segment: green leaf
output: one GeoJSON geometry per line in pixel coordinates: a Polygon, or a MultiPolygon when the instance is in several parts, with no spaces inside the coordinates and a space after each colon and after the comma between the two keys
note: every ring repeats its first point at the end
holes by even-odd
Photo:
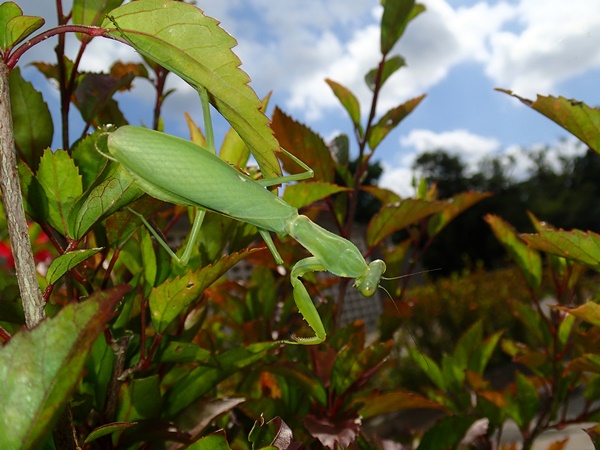
{"type": "Polygon", "coordinates": [[[47,271],[46,279],[48,284],[54,284],[67,272],[89,258],[102,250],[102,248],[94,248],[92,249],[71,251],[60,256],[53,261],[47,271]]]}
{"type": "Polygon", "coordinates": [[[31,83],[24,80],[21,75],[20,70],[17,66],[9,73],[9,82],[11,106],[15,143],[20,156],[32,170],[36,170],[43,151],[51,145],[53,136],[53,123],[49,109],[40,92],[35,89],[31,83]]]}
{"type": "Polygon", "coordinates": [[[81,177],[76,166],[66,151],[60,150],[53,152],[49,149],[44,152],[41,159],[36,178],[40,185],[46,198],[48,206],[48,216],[46,219],[48,223],[63,235],[67,235],[68,223],[68,214],[74,202],[82,193],[82,186],[81,177]]]}
{"type": "Polygon", "coordinates": [[[237,43],[226,31],[220,28],[217,21],[204,15],[201,9],[187,3],[161,0],[145,0],[126,4],[112,11],[102,25],[110,35],[128,42],[140,53],[175,73],[196,88],[202,86],[209,92],[212,103],[238,133],[249,147],[266,177],[274,177],[281,174],[275,153],[280,149],[270,127],[268,119],[260,110],[261,102],[248,84],[249,76],[239,68],[240,60],[230,49],[237,43]]]}
{"type": "Polygon", "coordinates": [[[404,32],[409,22],[426,9],[424,5],[416,4],[414,0],[386,0],[384,4],[384,10],[381,22],[381,53],[385,55],[390,52],[396,43],[400,38],[404,32]]]}
{"type": "Polygon", "coordinates": [[[99,427],[93,430],[85,439],[84,444],[87,444],[96,440],[104,436],[120,432],[128,428],[137,424],[137,422],[114,422],[99,427]]]}
{"type": "Polygon", "coordinates": [[[0,47],[5,53],[42,26],[45,22],[43,18],[35,16],[24,16],[21,9],[13,2],[5,2],[0,5],[0,47]]]}
{"type": "MultiPolygon", "coordinates": [[[[394,73],[398,70],[406,65],[405,59],[400,56],[395,56],[391,58],[386,60],[383,67],[381,74],[381,78],[379,82],[380,87],[384,85],[385,81],[394,73]]],[[[376,83],[376,77],[380,67],[376,67],[368,72],[365,76],[365,81],[370,90],[374,91],[376,83]]]]}
{"type": "Polygon", "coordinates": [[[325,79],[325,81],[330,87],[335,95],[339,100],[348,113],[355,127],[359,131],[359,135],[362,136],[363,132],[360,121],[361,117],[360,112],[360,105],[358,100],[350,90],[344,86],[330,79],[325,79]]]}
{"type": "Polygon", "coordinates": [[[365,185],[361,185],[359,190],[369,193],[383,204],[398,203],[401,201],[401,197],[396,193],[388,189],[375,186],[365,185]]]}
{"type": "Polygon", "coordinates": [[[73,0],[72,19],[73,24],[93,26],[100,24],[104,19],[106,14],[123,3],[123,0],[73,0]]]}
{"type": "Polygon", "coordinates": [[[516,402],[519,408],[519,417],[521,420],[520,426],[525,426],[531,422],[538,412],[540,404],[540,398],[536,388],[532,381],[527,377],[521,373],[517,373],[516,378],[516,387],[517,389],[516,402]]]}
{"type": "Polygon", "coordinates": [[[600,271],[600,235],[591,231],[585,232],[578,230],[569,231],[546,229],[537,234],[522,234],[521,237],[530,247],[572,260],[576,261],[588,266],[596,271],[600,271]]]}
{"type": "Polygon", "coordinates": [[[427,217],[444,209],[446,205],[444,202],[431,202],[417,199],[407,198],[398,203],[383,206],[377,214],[370,220],[367,230],[367,243],[369,247],[373,247],[379,244],[381,241],[395,232],[417,223],[427,217]]]}
{"type": "Polygon", "coordinates": [[[563,311],[568,313],[582,320],[595,326],[600,326],[600,305],[596,303],[590,301],[576,308],[572,309],[567,308],[558,306],[556,308],[563,311]]]}
{"type": "Polygon", "coordinates": [[[597,132],[600,128],[600,109],[588,107],[584,102],[562,97],[544,96],[538,96],[535,101],[528,100],[512,93],[512,91],[501,89],[495,89],[508,94],[518,99],[526,105],[550,119],[565,129],[578,138],[596,152],[600,154],[600,133],[597,132]]]}
{"type": "Polygon", "coordinates": [[[204,437],[187,447],[186,446],[187,450],[231,450],[231,447],[228,445],[224,430],[220,430],[205,437],[204,437]]]}
{"type": "MultiPolygon", "coordinates": [[[[230,128],[225,135],[220,148],[219,155],[220,158],[237,167],[243,168],[247,165],[250,153],[248,147],[233,128],[230,128]]],[[[262,101],[261,108],[261,112],[265,113],[271,96],[270,92],[262,101]]]]}
{"type": "Polygon", "coordinates": [[[214,389],[220,382],[235,373],[243,370],[263,360],[269,350],[281,345],[277,342],[250,344],[244,347],[240,346],[226,351],[220,355],[214,356],[215,367],[201,366],[195,369],[184,379],[168,390],[166,408],[162,413],[169,418],[191,404],[197,399],[214,389]]]}
{"type": "Polygon", "coordinates": [[[157,418],[161,413],[162,400],[160,388],[160,381],[158,375],[152,375],[152,376],[130,380],[123,385],[119,393],[119,408],[116,414],[118,422],[132,422],[138,420],[157,418]]]}
{"type": "Polygon", "coordinates": [[[369,146],[373,152],[387,135],[391,131],[406,117],[408,116],[425,97],[425,94],[407,101],[401,105],[390,110],[386,113],[370,131],[367,138],[369,146]]]}
{"type": "MultiPolygon", "coordinates": [[[[314,181],[319,181],[331,183],[335,182],[335,169],[336,165],[327,146],[321,137],[306,126],[294,120],[276,107],[273,113],[272,123],[272,127],[281,146],[301,160],[311,168],[314,172],[314,181]]],[[[294,173],[298,172],[298,165],[284,156],[282,158],[284,170],[289,173],[294,173]]]]}
{"type": "Polygon", "coordinates": [[[419,446],[419,450],[435,450],[456,448],[469,428],[473,423],[475,419],[467,415],[459,415],[455,416],[448,416],[439,421],[425,432],[419,446]]]}
{"type": "Polygon", "coordinates": [[[568,363],[567,370],[571,371],[580,372],[589,372],[593,373],[600,374],[600,355],[589,353],[575,358],[568,363]]]}
{"type": "Polygon", "coordinates": [[[315,202],[323,199],[340,192],[350,190],[344,187],[335,185],[330,183],[318,182],[306,182],[304,183],[298,183],[286,186],[286,188],[283,196],[283,200],[290,205],[298,209],[310,205],[315,202]]]}
{"type": "Polygon", "coordinates": [[[495,236],[507,250],[519,267],[530,287],[536,290],[541,285],[542,275],[542,263],[541,258],[538,252],[528,246],[521,240],[512,226],[500,218],[494,215],[488,214],[483,218],[490,226],[495,236]]]}
{"type": "Polygon", "coordinates": [[[157,361],[162,362],[172,362],[187,363],[191,362],[206,363],[211,359],[211,353],[207,350],[202,348],[196,344],[185,342],[173,341],[165,342],[164,338],[155,356],[157,361]]]}
{"type": "Polygon", "coordinates": [[[362,418],[366,419],[403,410],[412,409],[432,409],[445,411],[446,409],[443,405],[412,392],[397,390],[398,391],[379,392],[352,398],[355,405],[362,404],[360,412],[362,418]]]}
{"type": "Polygon", "coordinates": [[[490,197],[493,193],[485,192],[462,192],[447,200],[447,206],[441,211],[433,216],[428,223],[428,234],[432,237],[437,235],[447,225],[458,216],[475,204],[486,198],[490,197]]]}
{"type": "Polygon", "coordinates": [[[438,388],[442,390],[446,390],[446,383],[443,375],[438,364],[432,359],[429,356],[425,355],[418,350],[412,347],[410,347],[407,349],[413,361],[417,363],[421,369],[427,376],[438,388]]]}
{"type": "Polygon", "coordinates": [[[129,287],[121,286],[102,292],[98,292],[88,299],[80,303],[72,303],[64,307],[55,317],[46,319],[33,330],[19,332],[0,349],[0,384],[3,388],[3,394],[0,398],[0,407],[3,413],[0,417],[0,441],[5,449],[34,448],[49,431],[81,378],[83,366],[95,340],[103,332],[104,326],[113,315],[115,305],[122,297],[129,287]]]}
{"type": "Polygon", "coordinates": [[[247,256],[263,249],[250,249],[241,252],[223,256],[222,258],[212,265],[207,266],[195,271],[191,271],[180,277],[163,282],[160,286],[153,288],[149,296],[149,305],[153,324],[157,332],[162,334],[168,327],[189,305],[200,297],[202,292],[234,265],[247,256]]]}

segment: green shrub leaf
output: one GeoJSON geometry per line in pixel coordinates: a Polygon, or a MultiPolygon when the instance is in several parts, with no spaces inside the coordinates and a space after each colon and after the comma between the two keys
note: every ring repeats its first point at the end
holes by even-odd
{"type": "Polygon", "coordinates": [[[420,4],[415,4],[415,0],[386,0],[384,4],[384,10],[381,22],[381,53],[385,54],[389,53],[405,31],[407,24],[419,14],[425,10],[424,6],[420,4]]]}
{"type": "MultiPolygon", "coordinates": [[[[380,85],[381,87],[389,77],[398,70],[406,65],[405,59],[400,56],[395,56],[385,61],[381,76],[380,85]]],[[[365,81],[370,90],[374,92],[375,86],[377,73],[380,67],[376,67],[368,72],[365,76],[365,81]]]]}
{"type": "Polygon", "coordinates": [[[535,101],[528,100],[512,93],[512,91],[501,89],[496,90],[506,93],[520,100],[521,102],[547,117],[565,129],[578,138],[596,152],[600,154],[600,133],[597,132],[600,128],[600,109],[590,107],[583,102],[562,97],[544,96],[538,96],[535,101]]]}
{"type": "Polygon", "coordinates": [[[81,263],[102,250],[102,248],[92,248],[94,249],[78,250],[72,251],[64,254],[55,259],[48,268],[46,279],[48,284],[54,284],[67,272],[81,263]]]}
{"type": "Polygon", "coordinates": [[[344,86],[330,79],[325,79],[325,81],[330,87],[335,95],[339,100],[348,113],[355,127],[359,131],[359,135],[362,136],[363,132],[360,120],[361,117],[360,112],[360,105],[358,100],[350,90],[344,86]]]}
{"type": "Polygon", "coordinates": [[[528,246],[521,240],[512,226],[500,218],[494,215],[488,214],[484,218],[491,228],[496,237],[508,251],[519,267],[526,279],[528,284],[533,288],[536,289],[540,286],[542,278],[542,263],[541,258],[538,252],[528,246]]]}
{"type": "Polygon", "coordinates": [[[195,271],[191,271],[184,275],[164,282],[152,290],[149,297],[149,304],[152,321],[158,333],[162,334],[168,327],[189,305],[200,297],[203,291],[213,283],[228,270],[245,257],[257,251],[262,251],[262,249],[251,249],[224,256],[218,261],[212,265],[207,266],[195,271]]]}
{"type": "Polygon", "coordinates": [[[22,41],[39,28],[42,27],[45,22],[43,18],[35,16],[24,16],[19,6],[13,2],[5,2],[0,5],[0,48],[5,52],[9,50],[17,44],[22,41]]]}
{"type": "Polygon", "coordinates": [[[370,149],[374,151],[377,147],[387,135],[391,131],[406,117],[412,112],[425,97],[425,94],[410,100],[388,111],[370,131],[367,138],[370,149]]]}
{"type": "Polygon", "coordinates": [[[68,215],[74,202],[82,193],[82,182],[78,170],[73,161],[65,150],[60,150],[53,152],[48,148],[41,158],[36,178],[43,191],[48,207],[48,216],[45,218],[51,226],[64,235],[67,235],[68,225],[68,215]]]}
{"type": "Polygon", "coordinates": [[[350,190],[344,187],[335,185],[330,183],[316,182],[306,182],[304,183],[298,183],[286,186],[286,188],[282,198],[288,204],[298,209],[323,199],[340,192],[350,190]]]}
{"type": "Polygon", "coordinates": [[[417,223],[428,216],[443,210],[446,206],[444,202],[431,202],[417,199],[407,198],[398,203],[383,206],[377,214],[370,220],[367,230],[367,244],[371,247],[377,246],[381,241],[395,232],[403,229],[410,225],[417,223]]]}

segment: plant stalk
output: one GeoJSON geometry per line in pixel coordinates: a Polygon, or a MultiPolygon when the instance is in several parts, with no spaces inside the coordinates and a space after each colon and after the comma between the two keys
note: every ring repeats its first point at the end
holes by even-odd
{"type": "Polygon", "coordinates": [[[28,232],[28,227],[25,216],[17,167],[9,90],[9,68],[4,62],[0,60],[0,184],[10,240],[25,318],[26,326],[31,329],[37,325],[45,316],[44,303],[37,279],[35,264],[28,232]]]}

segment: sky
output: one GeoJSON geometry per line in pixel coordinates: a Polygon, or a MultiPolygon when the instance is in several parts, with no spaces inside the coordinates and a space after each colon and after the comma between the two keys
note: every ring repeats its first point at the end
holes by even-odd
{"type": "MultiPolygon", "coordinates": [[[[408,64],[386,82],[380,97],[379,114],[416,96],[428,94],[423,101],[377,149],[374,159],[381,161],[385,169],[380,184],[406,196],[412,194],[413,162],[420,153],[441,149],[460,156],[473,171],[483,158],[512,156],[517,162],[514,176],[524,176],[527,171],[526,151],[550,145],[555,159],[559,153],[578,154],[586,149],[558,126],[506,94],[495,91],[495,87],[513,90],[519,96],[535,99],[536,94],[562,96],[583,101],[592,106],[600,104],[600,0],[489,0],[420,0],[427,10],[412,22],[392,53],[403,56],[408,64]]],[[[272,91],[269,114],[276,105],[329,140],[340,133],[353,134],[349,118],[323,79],[330,78],[351,89],[360,100],[364,123],[371,98],[363,77],[379,60],[379,25],[382,9],[378,0],[288,0],[276,2],[265,0],[197,0],[196,5],[221,22],[221,26],[237,39],[238,45],[234,50],[252,80],[251,85],[260,98],[272,91]]],[[[200,124],[201,120],[199,101],[186,84],[172,75],[169,86],[179,89],[165,102],[164,115],[167,133],[186,136],[183,112],[189,112],[200,124]]],[[[137,55],[125,46],[106,39],[94,39],[82,61],[81,70],[101,71],[117,59],[136,60],[137,55]]],[[[134,90],[118,99],[131,124],[151,124],[153,97],[149,83],[140,80],[134,90]]],[[[55,41],[47,41],[28,52],[20,63],[24,77],[32,81],[51,105],[57,105],[57,93],[27,62],[40,60],[53,61],[55,41]]],[[[47,28],[55,24],[54,2],[19,2],[25,14],[40,15],[47,19],[47,28]]],[[[68,53],[75,55],[77,40],[69,39],[68,53]]],[[[224,133],[226,124],[216,121],[217,137],[224,133]]]]}

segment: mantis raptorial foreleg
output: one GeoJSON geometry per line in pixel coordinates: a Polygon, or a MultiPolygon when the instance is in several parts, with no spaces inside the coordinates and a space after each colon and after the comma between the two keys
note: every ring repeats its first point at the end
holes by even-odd
{"type": "MultiPolygon", "coordinates": [[[[293,155],[287,154],[307,171],[299,174],[256,181],[232,167],[210,151],[188,141],[144,128],[129,126],[124,126],[109,135],[107,145],[112,159],[123,165],[140,187],[151,196],[167,202],[192,207],[202,211],[210,210],[256,226],[278,264],[283,263],[269,232],[274,232],[281,236],[289,235],[296,240],[313,255],[296,263],[291,272],[291,281],[294,291],[294,299],[298,309],[316,335],[284,342],[304,344],[315,344],[325,341],[326,333],[320,317],[300,278],[308,272],[327,271],[337,276],[356,279],[354,285],[367,298],[373,295],[385,270],[385,262],[378,260],[367,264],[363,256],[353,243],[315,224],[265,187],[310,178],[313,174],[312,170],[293,155]]],[[[158,241],[178,263],[186,265],[199,235],[202,215],[197,212],[188,241],[181,257],[177,257],[145,219],[141,217],[158,241]]],[[[207,140],[212,148],[212,125],[208,108],[208,94],[201,89],[200,94],[204,111],[207,140]]]]}

